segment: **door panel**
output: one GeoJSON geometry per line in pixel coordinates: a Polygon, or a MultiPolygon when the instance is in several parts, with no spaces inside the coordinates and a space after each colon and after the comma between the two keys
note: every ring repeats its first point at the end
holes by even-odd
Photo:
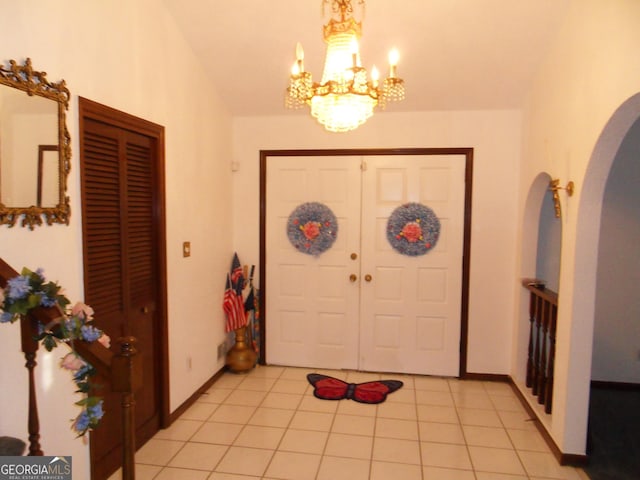
{"type": "Polygon", "coordinates": [[[315,157],[275,157],[270,159],[266,183],[269,194],[266,216],[266,239],[269,250],[266,269],[269,294],[266,300],[266,307],[270,313],[267,340],[268,363],[331,368],[357,368],[358,354],[358,284],[350,281],[348,276],[359,271],[359,258],[351,259],[350,254],[359,251],[358,215],[360,204],[359,190],[360,174],[360,159],[340,157],[323,157],[321,163],[315,157]],[[290,213],[299,205],[311,201],[323,203],[332,210],[338,221],[339,227],[337,237],[332,247],[317,257],[300,252],[291,245],[285,231],[290,213]]]}
{"type": "Polygon", "coordinates": [[[364,158],[366,168],[364,173],[362,195],[362,275],[371,275],[372,281],[362,283],[361,306],[360,369],[367,370],[455,376],[459,373],[460,332],[465,182],[465,157],[452,155],[430,156],[373,156],[364,158]],[[386,238],[387,221],[394,209],[407,202],[418,202],[430,207],[441,221],[441,234],[435,247],[423,255],[414,257],[400,254],[393,249],[386,238]],[[375,238],[376,242],[366,242],[365,238],[375,238]]]}
{"type": "Polygon", "coordinates": [[[157,284],[151,280],[157,278],[157,254],[154,229],[153,202],[153,144],[148,137],[127,131],[124,140],[126,175],[125,179],[126,199],[126,231],[127,241],[123,246],[126,252],[126,270],[128,295],[126,323],[128,331],[139,340],[137,346],[142,356],[143,369],[148,387],[136,396],[136,427],[140,428],[148,423],[151,429],[156,431],[159,427],[159,382],[158,365],[156,361],[158,349],[157,338],[153,333],[156,329],[157,319],[155,315],[156,310],[157,284]]]}

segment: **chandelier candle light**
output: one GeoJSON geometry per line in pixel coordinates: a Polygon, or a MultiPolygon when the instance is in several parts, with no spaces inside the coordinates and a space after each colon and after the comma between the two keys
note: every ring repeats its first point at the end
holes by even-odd
{"type": "MultiPolygon", "coordinates": [[[[311,73],[304,71],[304,50],[299,42],[296,48],[296,61],[292,67],[289,85],[285,101],[286,107],[296,109],[309,104],[313,116],[330,132],[344,132],[356,129],[371,117],[376,106],[384,108],[387,102],[404,100],[404,81],[397,77],[398,52],[394,48],[389,55],[389,76],[380,84],[378,70],[373,65],[370,81],[366,69],[362,67],[359,51],[358,40],[362,34],[362,22],[357,22],[354,17],[354,8],[351,0],[323,0],[323,9],[326,4],[331,4],[331,17],[323,29],[324,37],[327,47],[322,83],[313,82],[311,73]]],[[[364,9],[364,0],[353,0],[356,4],[364,9]]]]}

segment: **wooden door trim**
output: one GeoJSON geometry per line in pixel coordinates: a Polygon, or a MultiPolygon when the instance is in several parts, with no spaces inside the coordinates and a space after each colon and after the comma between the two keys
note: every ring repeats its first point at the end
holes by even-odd
{"type": "Polygon", "coordinates": [[[261,314],[259,319],[260,329],[261,363],[266,364],[267,360],[266,341],[266,319],[268,315],[265,308],[267,287],[266,282],[266,200],[267,157],[298,156],[340,156],[411,155],[465,155],[465,190],[463,244],[461,310],[460,355],[459,377],[467,376],[467,366],[469,299],[470,257],[472,205],[473,155],[473,147],[461,147],[459,148],[405,148],[383,149],[327,149],[291,150],[260,150],[259,197],[260,201],[259,262],[259,282],[260,287],[259,306],[261,314]]]}
{"type": "MultiPolygon", "coordinates": [[[[153,187],[156,196],[153,207],[154,223],[156,227],[156,236],[158,244],[157,267],[158,276],[157,280],[158,298],[157,313],[159,330],[156,334],[159,347],[159,376],[160,426],[165,429],[170,423],[169,362],[167,300],[166,220],[165,207],[166,192],[165,187],[165,136],[164,127],[154,123],[131,115],[85,98],[79,97],[78,109],[79,113],[79,132],[83,132],[85,127],[85,120],[93,120],[144,135],[154,139],[156,150],[154,154],[156,174],[153,187]]],[[[84,156],[84,137],[80,133],[80,157],[84,156]]],[[[87,232],[83,216],[82,234],[85,239],[87,232]]],[[[85,289],[87,280],[86,264],[83,262],[85,289]]],[[[80,174],[82,179],[84,173],[83,162],[80,161],[80,174]]],[[[85,204],[84,191],[81,203],[85,204]]]]}

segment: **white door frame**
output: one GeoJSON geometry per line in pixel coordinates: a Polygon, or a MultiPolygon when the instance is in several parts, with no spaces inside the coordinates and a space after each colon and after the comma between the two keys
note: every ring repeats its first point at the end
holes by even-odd
{"type": "Polygon", "coordinates": [[[336,156],[409,155],[464,155],[466,160],[465,165],[465,186],[462,279],[461,304],[460,319],[461,323],[460,336],[460,360],[459,377],[467,377],[468,314],[471,225],[471,208],[473,165],[473,148],[410,148],[388,149],[338,149],[316,150],[260,150],[260,243],[259,276],[260,295],[259,299],[260,307],[261,363],[268,363],[268,353],[265,348],[266,342],[268,319],[268,313],[265,309],[265,300],[268,287],[266,280],[266,203],[267,199],[266,182],[269,157],[290,156],[336,156]]]}

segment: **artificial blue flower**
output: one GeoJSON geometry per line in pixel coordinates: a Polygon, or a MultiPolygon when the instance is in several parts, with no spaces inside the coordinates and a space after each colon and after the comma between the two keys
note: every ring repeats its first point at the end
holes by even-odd
{"type": "Polygon", "coordinates": [[[81,333],[82,339],[88,342],[92,342],[98,340],[102,336],[102,332],[94,327],[89,325],[83,325],[81,328],[81,333]]]}
{"type": "Polygon", "coordinates": [[[7,296],[11,299],[21,299],[27,296],[31,290],[28,277],[21,275],[8,280],[7,284],[8,288],[8,292],[7,296]]]}
{"type": "MultiPolygon", "coordinates": [[[[51,307],[58,305],[63,309],[70,303],[63,294],[58,294],[60,287],[53,282],[46,282],[43,269],[39,268],[34,272],[24,267],[22,274],[9,280],[4,291],[0,288],[0,323],[14,322],[20,315],[27,314],[36,306],[51,307]],[[8,310],[16,310],[20,313],[14,313],[8,310]]],[[[76,314],[73,310],[65,316],[65,320],[61,324],[62,336],[45,331],[43,324],[38,322],[38,338],[49,351],[59,342],[64,342],[75,352],[72,341],[77,339],[92,342],[99,339],[104,333],[94,327],[85,325],[85,321],[90,321],[93,311],[89,306],[81,304],[82,315],[76,314]]],[[[97,426],[104,414],[102,401],[97,397],[89,397],[84,401],[76,403],[84,408],[73,422],[72,428],[77,431],[79,436],[85,435],[89,430],[97,426]]],[[[94,368],[90,364],[86,364],[77,370],[73,370],[73,378],[78,388],[77,392],[88,395],[91,388],[90,377],[96,373],[94,368]]]]}
{"type": "Polygon", "coordinates": [[[44,307],[52,307],[56,305],[57,304],[57,300],[55,298],[51,298],[47,296],[44,292],[39,292],[37,293],[40,298],[40,304],[44,307]]]}
{"type": "Polygon", "coordinates": [[[85,410],[83,410],[78,416],[75,423],[74,428],[75,426],[76,431],[82,433],[88,429],[90,421],[89,413],[85,410]]]}
{"type": "Polygon", "coordinates": [[[88,413],[89,415],[92,419],[97,420],[101,419],[104,414],[103,407],[103,401],[101,400],[100,402],[95,405],[91,407],[88,407],[88,413]]]}
{"type": "Polygon", "coordinates": [[[76,317],[71,317],[66,319],[64,323],[64,328],[69,335],[73,335],[75,337],[75,333],[76,329],[80,328],[82,324],[80,320],[76,317]]]}
{"type": "Polygon", "coordinates": [[[74,373],[74,381],[78,382],[84,380],[86,376],[90,374],[92,367],[88,364],[82,367],[74,373]]]}

